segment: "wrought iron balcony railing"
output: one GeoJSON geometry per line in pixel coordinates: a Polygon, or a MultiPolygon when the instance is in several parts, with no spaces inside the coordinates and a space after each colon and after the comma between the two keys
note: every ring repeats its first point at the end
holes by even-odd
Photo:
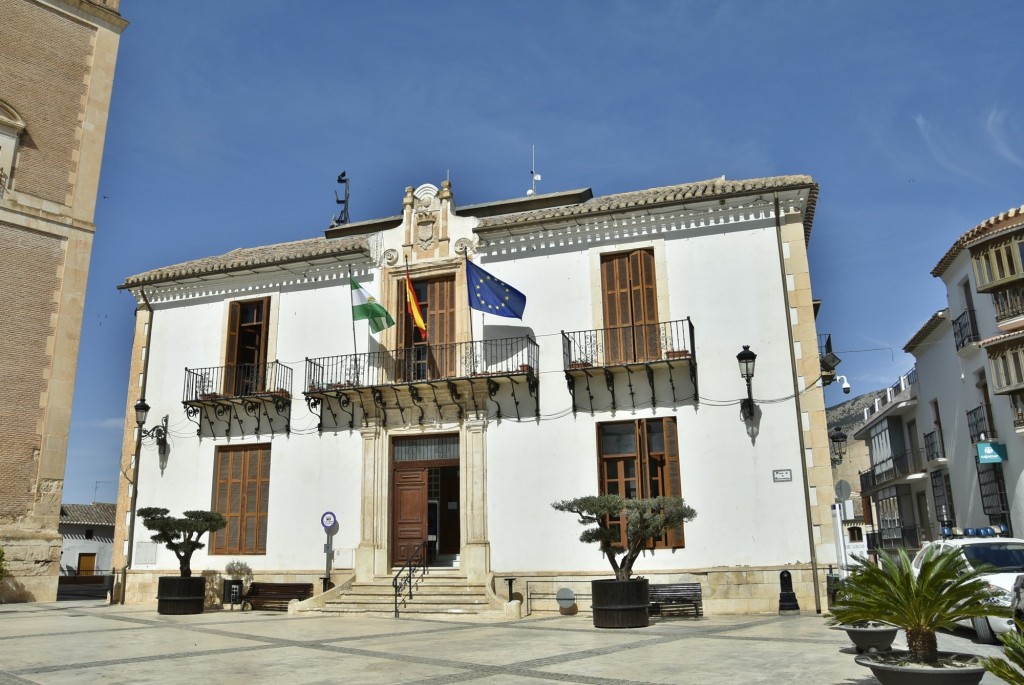
{"type": "Polygon", "coordinates": [[[994,439],[997,437],[989,424],[986,407],[983,405],[967,411],[968,428],[971,441],[973,443],[981,442],[994,439]]]}
{"type": "Polygon", "coordinates": [[[446,344],[414,346],[410,348],[306,359],[305,393],[312,393],[357,388],[436,381],[481,376],[525,375],[536,378],[539,353],[538,344],[531,336],[446,344]]]}
{"type": "Polygon", "coordinates": [[[695,351],[693,326],[689,318],[674,321],[571,332],[562,332],[564,369],[572,369],[640,364],[669,360],[688,360],[693,364],[695,351]]]}
{"type": "Polygon", "coordinates": [[[978,329],[975,317],[975,313],[973,309],[968,309],[953,320],[953,325],[956,350],[958,351],[967,345],[976,342],[980,340],[978,329]]]}
{"type": "Polygon", "coordinates": [[[944,458],[944,450],[941,439],[941,434],[936,430],[924,435],[925,455],[928,462],[944,458]]]}
{"type": "Polygon", "coordinates": [[[292,390],[292,368],[275,361],[264,364],[246,364],[192,369],[186,368],[183,396],[183,402],[187,403],[194,402],[265,397],[290,399],[292,390]]]}

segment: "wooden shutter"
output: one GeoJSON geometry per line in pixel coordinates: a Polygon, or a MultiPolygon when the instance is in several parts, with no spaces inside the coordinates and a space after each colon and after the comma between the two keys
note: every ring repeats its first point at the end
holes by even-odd
{"type": "Polygon", "coordinates": [[[455,363],[455,302],[454,291],[455,279],[454,277],[429,281],[428,286],[428,310],[426,314],[426,321],[431,358],[430,369],[431,378],[445,378],[456,374],[455,363]]]}
{"type": "Polygon", "coordinates": [[[266,444],[247,447],[227,447],[218,449],[215,461],[215,479],[212,510],[222,514],[227,519],[227,526],[212,537],[211,554],[263,554],[266,550],[267,520],[267,506],[269,495],[270,449],[266,444]]]}
{"type": "Polygon", "coordinates": [[[871,498],[867,496],[862,497],[862,504],[863,520],[866,525],[873,525],[873,520],[871,502],[871,498]]]}
{"type": "Polygon", "coordinates": [[[603,255],[601,264],[602,278],[602,298],[604,311],[605,347],[604,364],[619,364],[631,360],[633,356],[633,345],[631,328],[632,320],[630,311],[629,254],[603,255]]]}
{"type": "Polygon", "coordinates": [[[617,364],[647,361],[661,358],[657,305],[656,278],[653,251],[644,249],[631,252],[603,256],[601,265],[602,275],[602,294],[605,334],[605,351],[604,364],[617,364]]]}
{"type": "Polygon", "coordinates": [[[634,361],[648,361],[660,359],[660,342],[659,337],[655,269],[653,252],[649,250],[636,250],[629,255],[631,317],[633,326],[634,361]]]}
{"type": "Polygon", "coordinates": [[[225,370],[223,387],[221,391],[224,395],[233,396],[235,392],[235,381],[238,346],[238,337],[241,302],[229,302],[229,315],[227,331],[227,343],[224,358],[225,370]]]}
{"type": "MultiPolygon", "coordinates": [[[[682,497],[680,466],[678,446],[678,437],[675,419],[671,417],[663,418],[665,449],[665,466],[664,485],[667,496],[682,497]]],[[[668,530],[668,546],[672,548],[684,547],[684,535],[683,526],[668,530]]]]}

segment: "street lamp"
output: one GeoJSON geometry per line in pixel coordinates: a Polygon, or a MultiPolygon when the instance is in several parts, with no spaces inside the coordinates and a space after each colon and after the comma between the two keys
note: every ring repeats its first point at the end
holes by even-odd
{"type": "Polygon", "coordinates": [[[752,395],[752,391],[751,382],[754,375],[755,364],[757,355],[749,349],[749,345],[743,345],[743,349],[736,356],[739,365],[741,376],[746,381],[747,393],[747,397],[741,403],[741,411],[743,420],[750,420],[754,415],[754,401],[752,395]]]}
{"type": "Polygon", "coordinates": [[[830,455],[831,465],[835,467],[841,464],[846,452],[846,445],[848,436],[837,428],[828,436],[832,447],[832,452],[830,455]]]}
{"type": "MultiPolygon", "coordinates": [[[[150,407],[143,397],[134,406],[138,435],[136,439],[133,466],[134,479],[131,483],[131,497],[129,511],[130,515],[125,563],[122,573],[122,580],[120,596],[120,603],[125,604],[127,573],[132,564],[135,526],[135,514],[137,506],[139,464],[143,439],[151,437],[155,439],[161,459],[161,471],[163,470],[167,448],[167,440],[169,416],[165,415],[162,419],[160,424],[148,430],[144,428],[150,407]]],[[[113,603],[113,594],[110,599],[113,603]]]]}
{"type": "Polygon", "coordinates": [[[144,428],[150,407],[143,397],[135,404],[134,408],[136,415],[136,421],[139,432],[139,444],[143,438],[154,438],[159,449],[159,453],[162,455],[166,452],[167,442],[167,433],[169,416],[165,415],[162,419],[160,424],[148,430],[144,428]]]}

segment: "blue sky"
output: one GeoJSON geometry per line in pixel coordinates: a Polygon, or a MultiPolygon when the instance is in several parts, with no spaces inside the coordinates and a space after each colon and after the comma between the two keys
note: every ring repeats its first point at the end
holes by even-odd
{"type": "MultiPolygon", "coordinates": [[[[890,384],[914,362],[901,348],[933,312],[946,306],[945,290],[928,272],[961,233],[993,215],[1024,203],[1024,92],[1021,87],[1024,46],[1012,28],[1024,24],[1024,3],[1014,1],[901,3],[865,2],[457,2],[435,3],[228,0],[166,3],[123,0],[122,13],[132,22],[122,35],[106,145],[67,463],[64,502],[114,501],[135,303],[115,287],[131,274],[232,249],[320,236],[336,210],[332,195],[341,169],[352,177],[352,221],[399,214],[404,187],[451,178],[457,205],[521,196],[530,185],[531,145],[535,145],[541,193],[584,187],[606,194],[725,176],[732,179],[808,173],[822,186],[810,246],[813,292],[824,302],[817,327],[832,338],[855,394],[890,384]]],[[[844,399],[836,385],[825,390],[828,405],[844,399]]]]}

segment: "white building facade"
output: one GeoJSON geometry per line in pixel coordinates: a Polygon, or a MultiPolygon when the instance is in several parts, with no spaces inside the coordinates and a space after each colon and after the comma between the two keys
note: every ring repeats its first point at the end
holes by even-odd
{"type": "MultiPolygon", "coordinates": [[[[967,231],[953,244],[931,272],[946,285],[948,307],[936,312],[913,336],[903,350],[916,356],[915,379],[906,396],[882,413],[875,425],[891,415],[901,416],[907,454],[893,484],[903,496],[895,507],[885,504],[878,487],[870,493],[876,515],[884,511],[890,522],[880,521],[880,527],[914,532],[896,545],[913,549],[925,540],[950,534],[1020,536],[1024,531],[1021,509],[1024,442],[1024,312],[1022,283],[1024,268],[1020,246],[1024,241],[1024,208],[1017,208],[991,218],[967,231]]],[[[862,479],[879,477],[879,463],[873,450],[873,469],[862,474],[862,479]]]]}
{"type": "Polygon", "coordinates": [[[737,181],[716,180],[595,198],[588,189],[457,208],[448,183],[407,188],[399,216],[330,228],[323,238],[242,250],[133,276],[123,284],[139,301],[122,466],[139,486],[121,483],[114,565],[128,568],[125,597],[128,602],[151,602],[157,577],[178,568],[173,554],[153,544],[131,511],[144,506],[222,511],[230,525],[192,559],[193,570],[215,572],[232,560],[244,560],[257,579],[314,581],[325,573],[323,512],[335,513],[331,579],[338,585],[389,583],[394,569],[418,555],[450,568],[499,607],[506,577],[513,577],[529,611],[553,610],[552,591],[611,574],[596,547],[577,541],[581,528],[574,518],[550,508],[553,501],[604,491],[637,496],[678,493],[699,516],[661,541],[636,567],[653,582],[700,581],[708,613],[777,611],[780,572],[790,571],[802,609],[821,608],[825,566],[836,561],[830,521],[831,477],[807,253],[818,186],[807,176],[789,176],[737,181]],[[522,319],[485,314],[471,307],[466,261],[527,296],[522,319]],[[397,324],[373,334],[365,320],[352,320],[350,277],[387,309],[397,324]],[[137,463],[133,404],[144,396],[155,417],[168,416],[166,445],[145,438],[137,463]],[[747,391],[735,358],[745,344],[757,354],[752,417],[743,412],[747,391]],[[410,289],[416,296],[426,333],[410,313],[410,289]]]}

